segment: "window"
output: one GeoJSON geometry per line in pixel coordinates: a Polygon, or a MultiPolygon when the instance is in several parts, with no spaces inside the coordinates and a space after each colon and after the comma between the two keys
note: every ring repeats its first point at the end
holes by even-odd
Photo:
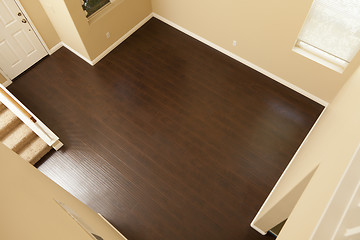
{"type": "Polygon", "coordinates": [[[96,12],[110,3],[110,0],[83,0],[83,4],[82,6],[84,11],[87,13],[86,17],[88,17],[88,18],[96,12]]]}
{"type": "Polygon", "coordinates": [[[330,68],[339,72],[342,72],[360,49],[360,0],[315,0],[303,27],[298,37],[298,40],[293,50],[330,68]]]}

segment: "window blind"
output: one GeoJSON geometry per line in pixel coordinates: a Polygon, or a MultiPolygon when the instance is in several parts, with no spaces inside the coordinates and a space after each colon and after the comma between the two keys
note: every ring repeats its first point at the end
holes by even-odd
{"type": "Polygon", "coordinates": [[[313,5],[298,38],[298,47],[303,48],[301,45],[305,46],[306,44],[308,49],[312,48],[313,52],[320,51],[324,51],[323,56],[327,55],[330,61],[334,63],[334,57],[341,61],[350,62],[359,50],[360,48],[360,0],[314,0],[313,5]]]}

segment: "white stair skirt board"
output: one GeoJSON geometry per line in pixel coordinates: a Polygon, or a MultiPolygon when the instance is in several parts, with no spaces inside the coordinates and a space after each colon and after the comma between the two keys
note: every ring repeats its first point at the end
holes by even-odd
{"type": "Polygon", "coordinates": [[[260,67],[252,63],[221,47],[192,32],[184,28],[165,18],[153,12],[153,16],[158,19],[169,25],[190,36],[215,49],[236,60],[261,73],[270,78],[295,91],[316,102],[326,107],[329,103],[312,94],[283,79],[260,67]]]}

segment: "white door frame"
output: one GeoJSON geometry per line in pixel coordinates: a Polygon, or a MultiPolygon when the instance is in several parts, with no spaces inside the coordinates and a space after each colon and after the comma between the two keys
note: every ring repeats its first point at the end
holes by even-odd
{"type": "MultiPolygon", "coordinates": [[[[13,0],[16,4],[22,13],[25,18],[26,18],[28,23],[33,30],[36,36],[39,40],[41,44],[44,48],[46,52],[50,55],[50,51],[45,42],[36,28],[31,19],[23,7],[19,0],[13,0]]],[[[0,67],[0,73],[6,80],[5,84],[4,82],[3,85],[3,86],[7,87],[8,86],[12,83],[12,81],[0,67]]]]}
{"type": "Polygon", "coordinates": [[[35,34],[40,41],[44,48],[48,54],[49,55],[50,55],[50,51],[49,49],[42,38],[40,34],[31,20],[31,19],[23,7],[19,0],[13,0],[17,5],[22,12],[23,14],[27,19],[29,24],[34,31],[35,34]]]}

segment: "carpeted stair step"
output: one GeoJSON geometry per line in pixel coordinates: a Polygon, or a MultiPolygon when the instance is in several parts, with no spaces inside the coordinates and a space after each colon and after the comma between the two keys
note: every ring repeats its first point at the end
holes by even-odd
{"type": "Polygon", "coordinates": [[[0,112],[4,110],[6,107],[5,105],[0,102],[0,112]]]}
{"type": "Polygon", "coordinates": [[[37,137],[33,139],[32,140],[32,141],[22,149],[19,153],[20,156],[27,161],[33,165],[43,157],[46,153],[50,151],[51,147],[46,144],[43,140],[37,137]]]}
{"type": "Polygon", "coordinates": [[[13,113],[1,103],[0,106],[0,141],[9,148],[20,155],[24,159],[30,163],[34,164],[42,158],[51,148],[40,138],[13,113]]]}
{"type": "Polygon", "coordinates": [[[0,138],[2,138],[7,134],[14,128],[21,123],[21,121],[16,115],[12,113],[9,109],[5,108],[0,113],[0,138]]]}
{"type": "Polygon", "coordinates": [[[14,152],[19,153],[20,150],[25,147],[25,145],[29,143],[34,138],[38,136],[28,127],[23,123],[20,123],[6,135],[4,137],[2,141],[4,145],[13,150],[14,152]]]}

